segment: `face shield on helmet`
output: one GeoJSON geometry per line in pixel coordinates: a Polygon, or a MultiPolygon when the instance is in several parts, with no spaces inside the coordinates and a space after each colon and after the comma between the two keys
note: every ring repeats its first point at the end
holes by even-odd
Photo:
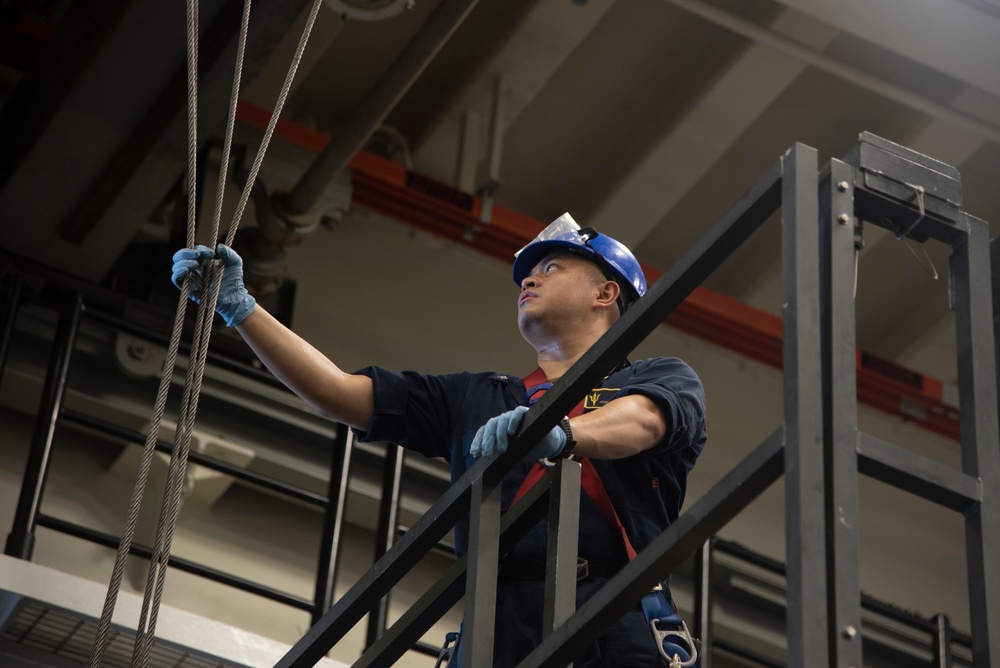
{"type": "Polygon", "coordinates": [[[622,313],[629,304],[645,294],[647,288],[645,278],[640,265],[629,249],[615,239],[599,233],[592,228],[580,228],[569,214],[565,213],[550,224],[532,241],[516,253],[512,273],[514,282],[519,286],[541,260],[550,253],[562,250],[570,251],[594,261],[610,279],[615,280],[620,286],[619,308],[622,313]]]}

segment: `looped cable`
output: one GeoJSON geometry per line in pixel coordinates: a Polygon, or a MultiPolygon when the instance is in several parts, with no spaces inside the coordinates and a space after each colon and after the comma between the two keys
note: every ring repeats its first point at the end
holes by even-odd
{"type": "MultiPolygon", "coordinates": [[[[186,467],[195,417],[203,380],[214,314],[221,283],[222,264],[217,260],[206,266],[181,403],[153,553],[150,563],[131,664],[132,668],[144,668],[148,666],[185,476],[186,467]]],[[[96,636],[89,667],[99,668],[108,642],[111,621],[137,523],[138,514],[148,477],[177,357],[189,297],[191,280],[189,275],[182,284],[161,379],[131,501],[96,636]]],[[[197,121],[198,0],[187,0],[188,180],[187,247],[194,248],[196,241],[197,121]]],[[[314,0],[303,32],[238,206],[227,233],[226,243],[231,246],[248,199],[323,0],[314,0]]],[[[245,0],[222,161],[210,241],[214,249],[218,237],[225,186],[248,30],[251,1],[245,0]]]]}

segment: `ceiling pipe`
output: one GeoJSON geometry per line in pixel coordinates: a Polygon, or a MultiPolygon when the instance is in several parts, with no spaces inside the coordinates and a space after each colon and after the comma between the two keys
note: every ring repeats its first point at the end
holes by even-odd
{"type": "Polygon", "coordinates": [[[310,212],[320,199],[324,191],[348,165],[353,155],[361,149],[475,6],[479,0],[442,0],[418,32],[410,41],[361,104],[353,117],[336,135],[331,142],[306,171],[298,182],[282,199],[280,209],[289,216],[301,216],[310,212]]]}
{"type": "Polygon", "coordinates": [[[966,130],[995,143],[1000,143],[1000,128],[992,124],[986,123],[945,105],[936,102],[900,86],[847,65],[817,50],[810,48],[751,22],[698,0],[665,0],[673,5],[752,40],[784,52],[816,68],[934,118],[966,130]]]}

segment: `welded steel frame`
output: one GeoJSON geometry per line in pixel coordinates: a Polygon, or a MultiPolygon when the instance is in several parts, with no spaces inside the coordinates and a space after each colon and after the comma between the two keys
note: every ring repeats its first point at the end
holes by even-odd
{"type": "Polygon", "coordinates": [[[857,539],[857,475],[859,471],[964,515],[973,659],[975,668],[994,666],[1000,657],[1000,540],[1000,427],[998,423],[996,357],[992,312],[989,225],[961,210],[961,191],[958,170],[864,132],[855,148],[843,162],[832,160],[820,201],[829,204],[820,222],[827,228],[821,258],[825,276],[824,309],[829,392],[825,404],[829,457],[827,520],[831,538],[829,579],[833,595],[829,600],[831,651],[829,666],[861,666],[857,539]],[[961,433],[961,471],[953,470],[857,431],[853,357],[855,348],[853,281],[846,280],[855,264],[854,216],[917,242],[937,241],[951,246],[950,272],[952,307],[955,312],[961,433]]]}

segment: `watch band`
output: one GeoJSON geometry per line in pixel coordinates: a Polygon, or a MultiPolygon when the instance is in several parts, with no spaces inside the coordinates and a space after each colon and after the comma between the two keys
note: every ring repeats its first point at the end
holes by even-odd
{"type": "Polygon", "coordinates": [[[564,458],[570,457],[577,443],[573,436],[573,434],[570,423],[569,416],[562,418],[559,423],[560,428],[563,430],[566,436],[566,443],[559,455],[559,457],[564,458]]]}

